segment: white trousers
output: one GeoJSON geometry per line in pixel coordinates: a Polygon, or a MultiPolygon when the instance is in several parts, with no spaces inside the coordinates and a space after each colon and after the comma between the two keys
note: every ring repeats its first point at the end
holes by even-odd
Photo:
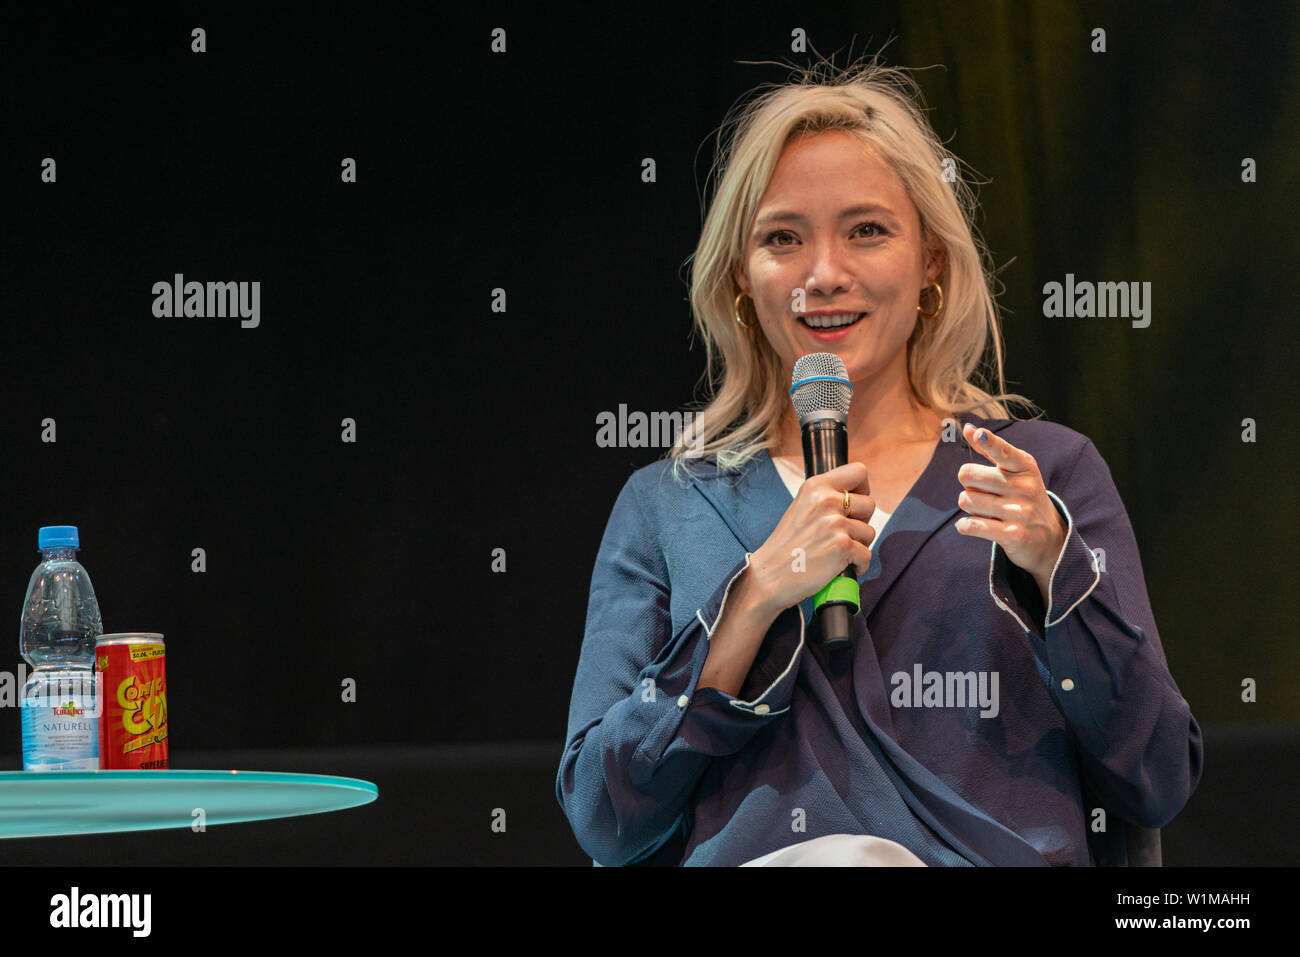
{"type": "Polygon", "coordinates": [[[887,839],[872,836],[837,834],[813,839],[783,848],[744,863],[740,866],[927,866],[920,859],[902,845],[887,839]]]}

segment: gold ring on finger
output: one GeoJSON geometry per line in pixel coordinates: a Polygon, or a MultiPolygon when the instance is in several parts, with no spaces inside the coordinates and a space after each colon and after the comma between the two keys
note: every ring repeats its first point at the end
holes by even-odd
{"type": "Polygon", "coordinates": [[[846,516],[851,518],[852,516],[850,501],[849,491],[845,489],[844,494],[843,509],[846,516]]]}

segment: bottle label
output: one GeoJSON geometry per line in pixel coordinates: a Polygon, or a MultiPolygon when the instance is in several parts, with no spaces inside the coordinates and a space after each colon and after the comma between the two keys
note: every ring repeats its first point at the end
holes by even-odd
{"type": "Polygon", "coordinates": [[[99,770],[99,715],[97,705],[99,699],[93,677],[80,678],[42,679],[34,675],[24,690],[21,713],[24,771],[99,770]]]}

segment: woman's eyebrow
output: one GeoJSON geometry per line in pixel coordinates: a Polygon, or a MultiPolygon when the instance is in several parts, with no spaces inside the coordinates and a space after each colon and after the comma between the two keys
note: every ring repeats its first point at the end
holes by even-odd
{"type": "MultiPolygon", "coordinates": [[[[755,228],[760,228],[766,225],[783,222],[807,223],[807,218],[801,214],[793,211],[775,210],[764,215],[756,221],[755,228]]],[[[840,215],[841,219],[853,216],[881,213],[892,218],[894,214],[891,209],[883,205],[874,203],[854,206],[841,211],[840,215]]]]}

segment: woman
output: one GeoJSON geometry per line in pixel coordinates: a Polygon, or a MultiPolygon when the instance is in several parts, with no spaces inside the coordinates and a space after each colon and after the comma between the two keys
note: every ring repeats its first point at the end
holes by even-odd
{"type": "Polygon", "coordinates": [[[1001,345],[984,250],[973,228],[974,200],[922,115],[906,73],[873,65],[819,83],[812,76],[765,92],[740,115],[694,259],[691,304],[707,347],[713,397],[669,459],[634,472],[616,501],[597,559],[556,793],[582,847],[600,864],[913,863],[932,865],[1086,865],[1124,858],[1123,822],[1160,828],[1181,810],[1200,777],[1201,733],[1167,668],[1148,602],[1134,535],[1105,463],[1089,439],[1061,425],[1011,418],[1002,400],[1022,397],[984,391],[971,379],[991,338],[996,386],[1002,387],[1001,345]],[[853,387],[848,424],[849,464],[804,481],[799,425],[787,394],[794,361],[813,351],[841,356],[853,387]],[[828,653],[820,644],[810,597],[850,563],[859,577],[861,600],[851,651],[828,653]]]}

